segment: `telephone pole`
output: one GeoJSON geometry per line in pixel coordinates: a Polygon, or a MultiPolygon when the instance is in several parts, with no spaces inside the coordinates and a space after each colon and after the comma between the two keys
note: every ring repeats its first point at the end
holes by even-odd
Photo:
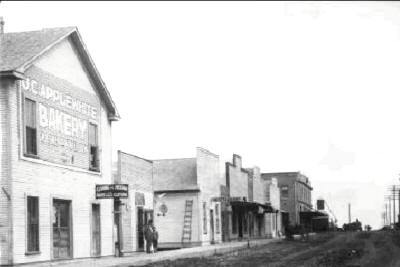
{"type": "Polygon", "coordinates": [[[352,204],[348,203],[348,218],[350,224],[351,222],[351,205],[352,204]]]}
{"type": "Polygon", "coordinates": [[[388,219],[387,210],[388,206],[387,208],[387,203],[385,203],[385,225],[388,225],[388,219]]]}
{"type": "Polygon", "coordinates": [[[395,193],[395,189],[396,191],[395,185],[393,185],[392,194],[393,192],[393,222],[395,225],[396,221],[396,208],[395,197],[396,199],[395,193]]]}
{"type": "Polygon", "coordinates": [[[388,199],[389,209],[388,216],[389,214],[389,226],[390,226],[392,221],[391,218],[391,199],[389,195],[388,199]]]}

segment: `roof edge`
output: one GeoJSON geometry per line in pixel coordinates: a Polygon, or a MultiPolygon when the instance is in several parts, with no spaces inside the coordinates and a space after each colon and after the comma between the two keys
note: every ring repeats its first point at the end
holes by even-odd
{"type": "MultiPolygon", "coordinates": [[[[117,121],[121,118],[119,114],[115,104],[113,100],[92,59],[81,37],[77,27],[63,27],[69,30],[67,32],[47,46],[47,47],[37,54],[32,57],[14,70],[10,70],[5,72],[9,75],[7,72],[16,72],[16,74],[22,74],[22,75],[17,75],[18,79],[23,79],[23,75],[24,72],[32,65],[34,61],[47,52],[66,38],[71,36],[72,41],[76,47],[86,66],[85,66],[88,70],[91,77],[95,82],[99,92],[101,96],[106,104],[108,112],[108,119],[111,121],[117,121]]],[[[4,73],[2,77],[7,76],[4,73]]],[[[54,27],[49,29],[55,29],[54,27]]]]}
{"type": "Polygon", "coordinates": [[[15,70],[14,71],[10,70],[12,71],[1,71],[0,74],[0,79],[5,78],[9,78],[19,80],[25,79],[26,78],[24,74],[20,72],[15,70]]]}

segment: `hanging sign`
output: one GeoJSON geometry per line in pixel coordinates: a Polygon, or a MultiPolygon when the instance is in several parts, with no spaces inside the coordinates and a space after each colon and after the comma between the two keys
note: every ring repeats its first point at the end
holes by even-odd
{"type": "Polygon", "coordinates": [[[143,193],[139,192],[135,192],[135,205],[140,206],[144,206],[145,204],[145,197],[143,193]]]}
{"type": "Polygon", "coordinates": [[[96,199],[104,199],[123,198],[128,198],[128,184],[102,184],[100,185],[96,185],[96,199]]]}

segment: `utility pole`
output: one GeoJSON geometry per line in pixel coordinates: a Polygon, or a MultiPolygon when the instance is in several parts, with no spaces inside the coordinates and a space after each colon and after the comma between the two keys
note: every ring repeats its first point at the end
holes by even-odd
{"type": "Polygon", "coordinates": [[[352,204],[348,203],[348,218],[350,224],[351,222],[351,205],[352,204]]]}
{"type": "Polygon", "coordinates": [[[398,191],[398,201],[399,213],[397,219],[397,220],[400,225],[400,188],[398,191]]]}
{"type": "Polygon", "coordinates": [[[388,214],[389,216],[389,227],[391,224],[391,197],[389,196],[388,198],[389,210],[388,214]]]}
{"type": "Polygon", "coordinates": [[[393,185],[393,190],[392,188],[393,192],[393,222],[395,225],[396,221],[396,210],[395,195],[395,185],[393,185]]]}
{"type": "Polygon", "coordinates": [[[387,203],[385,203],[385,225],[389,224],[388,223],[387,207],[387,203]]]}

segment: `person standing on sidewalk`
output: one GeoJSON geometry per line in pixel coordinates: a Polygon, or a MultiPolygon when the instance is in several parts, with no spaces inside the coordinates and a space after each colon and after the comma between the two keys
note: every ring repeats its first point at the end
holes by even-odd
{"type": "Polygon", "coordinates": [[[151,253],[151,248],[153,244],[153,235],[154,235],[153,231],[152,220],[149,220],[147,224],[145,225],[144,230],[144,235],[146,243],[146,251],[147,253],[151,253]]]}
{"type": "Polygon", "coordinates": [[[158,242],[158,232],[155,227],[153,223],[152,225],[153,235],[153,241],[152,239],[153,245],[153,251],[156,252],[157,252],[158,242]]]}

